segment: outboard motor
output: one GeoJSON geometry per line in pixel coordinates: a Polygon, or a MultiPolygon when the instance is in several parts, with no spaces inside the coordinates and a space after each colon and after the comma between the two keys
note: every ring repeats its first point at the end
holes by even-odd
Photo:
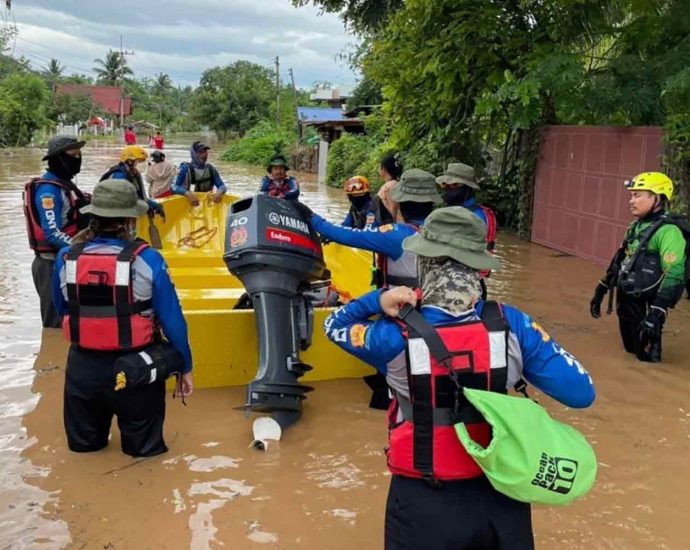
{"type": "Polygon", "coordinates": [[[299,383],[298,378],[312,368],[300,360],[299,351],[309,347],[313,330],[313,312],[310,300],[302,294],[309,289],[309,283],[323,279],[326,272],[320,240],[289,201],[262,195],[255,195],[233,203],[227,220],[224,259],[230,272],[239,278],[251,299],[255,315],[259,347],[259,362],[257,376],[248,386],[245,410],[257,412],[269,412],[283,429],[300,419],[305,393],[314,388],[299,383]]]}

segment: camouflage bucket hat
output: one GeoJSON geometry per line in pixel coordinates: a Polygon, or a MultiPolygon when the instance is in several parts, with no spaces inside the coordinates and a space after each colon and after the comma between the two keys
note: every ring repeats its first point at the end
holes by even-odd
{"type": "Polygon", "coordinates": [[[486,227],[482,220],[470,211],[462,207],[452,206],[437,209],[431,213],[418,233],[405,239],[403,243],[403,249],[425,257],[449,257],[458,262],[476,270],[493,269],[500,269],[500,261],[486,250],[486,227]]]}
{"type": "Polygon", "coordinates": [[[397,202],[405,202],[405,201],[422,203],[427,202],[431,202],[435,204],[442,204],[442,199],[437,190],[434,176],[430,173],[426,171],[418,169],[410,169],[403,173],[398,183],[392,187],[390,194],[391,199],[397,202]]]}
{"type": "Polygon", "coordinates": [[[48,148],[46,153],[42,160],[43,161],[47,160],[51,157],[72,149],[80,149],[85,145],[85,141],[80,141],[71,136],[59,135],[51,138],[48,142],[48,148]]]}
{"type": "Polygon", "coordinates": [[[475,171],[473,167],[462,163],[450,163],[443,175],[436,177],[436,183],[442,186],[445,184],[462,184],[475,189],[479,189],[479,186],[476,182],[475,175],[475,171]]]}
{"type": "Polygon", "coordinates": [[[86,214],[91,214],[102,217],[111,218],[136,218],[146,213],[148,209],[147,203],[139,199],[135,188],[133,184],[126,180],[116,179],[107,179],[97,184],[94,189],[91,203],[81,208],[80,212],[86,214]]]}

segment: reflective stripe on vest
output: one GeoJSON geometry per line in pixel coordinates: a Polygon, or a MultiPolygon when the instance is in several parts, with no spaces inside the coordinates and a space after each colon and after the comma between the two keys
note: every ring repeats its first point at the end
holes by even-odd
{"type": "Polygon", "coordinates": [[[36,178],[26,183],[22,195],[27,234],[30,248],[38,253],[56,252],[56,248],[49,243],[41,225],[35,202],[35,193],[38,186],[42,184],[50,184],[60,188],[66,195],[69,203],[67,221],[60,231],[72,238],[79,230],[78,223],[80,215],[76,205],[79,198],[75,184],[68,184],[59,180],[47,180],[36,178]]]}
{"type": "MultiPolygon", "coordinates": [[[[436,362],[423,339],[411,333],[407,337],[407,372],[410,390],[410,398],[397,394],[389,412],[389,435],[388,466],[392,473],[409,477],[448,480],[468,479],[482,475],[481,469],[466,452],[457,438],[453,424],[464,421],[472,438],[485,447],[491,440],[491,429],[478,412],[457,391],[446,366],[436,362]]],[[[464,386],[506,393],[508,369],[507,355],[508,345],[508,328],[498,304],[485,302],[481,320],[435,328],[453,357],[451,366],[464,386]]]]}
{"type": "Polygon", "coordinates": [[[137,255],[149,245],[136,241],[127,244],[120,252],[109,254],[84,252],[85,242],[72,246],[65,254],[65,271],[68,301],[68,313],[63,320],[63,331],[67,340],[82,348],[103,351],[115,351],[141,348],[153,342],[156,330],[154,315],[143,316],[141,312],[152,309],[152,300],[134,301],[132,285],[132,265],[137,255]]]}

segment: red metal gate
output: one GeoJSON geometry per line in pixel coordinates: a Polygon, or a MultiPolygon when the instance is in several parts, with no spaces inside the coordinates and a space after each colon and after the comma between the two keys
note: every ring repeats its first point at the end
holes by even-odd
{"type": "Polygon", "coordinates": [[[622,182],[641,172],[659,170],[660,162],[662,129],[655,127],[552,126],[546,130],[537,167],[532,232],[531,238],[533,242],[606,265],[622,241],[625,230],[632,219],[628,205],[628,193],[622,182]]]}

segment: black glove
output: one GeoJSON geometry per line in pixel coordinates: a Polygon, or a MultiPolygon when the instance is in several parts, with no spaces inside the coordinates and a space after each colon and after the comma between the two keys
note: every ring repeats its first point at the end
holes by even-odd
{"type": "Polygon", "coordinates": [[[310,222],[312,217],[313,217],[314,213],[307,205],[299,201],[296,200],[291,203],[298,212],[305,222],[310,222]]]}
{"type": "Polygon", "coordinates": [[[651,306],[647,315],[640,324],[639,329],[639,336],[642,349],[644,349],[651,343],[657,342],[660,339],[662,330],[666,316],[666,311],[662,308],[655,306],[651,306]]]}
{"type": "Polygon", "coordinates": [[[608,292],[610,287],[601,281],[599,281],[597,286],[595,289],[594,294],[590,302],[590,313],[592,317],[596,319],[601,317],[601,305],[604,298],[608,292]]]}
{"type": "Polygon", "coordinates": [[[158,215],[165,219],[165,214],[163,206],[161,203],[155,203],[155,205],[150,209],[154,212],[153,213],[158,215]]]}

